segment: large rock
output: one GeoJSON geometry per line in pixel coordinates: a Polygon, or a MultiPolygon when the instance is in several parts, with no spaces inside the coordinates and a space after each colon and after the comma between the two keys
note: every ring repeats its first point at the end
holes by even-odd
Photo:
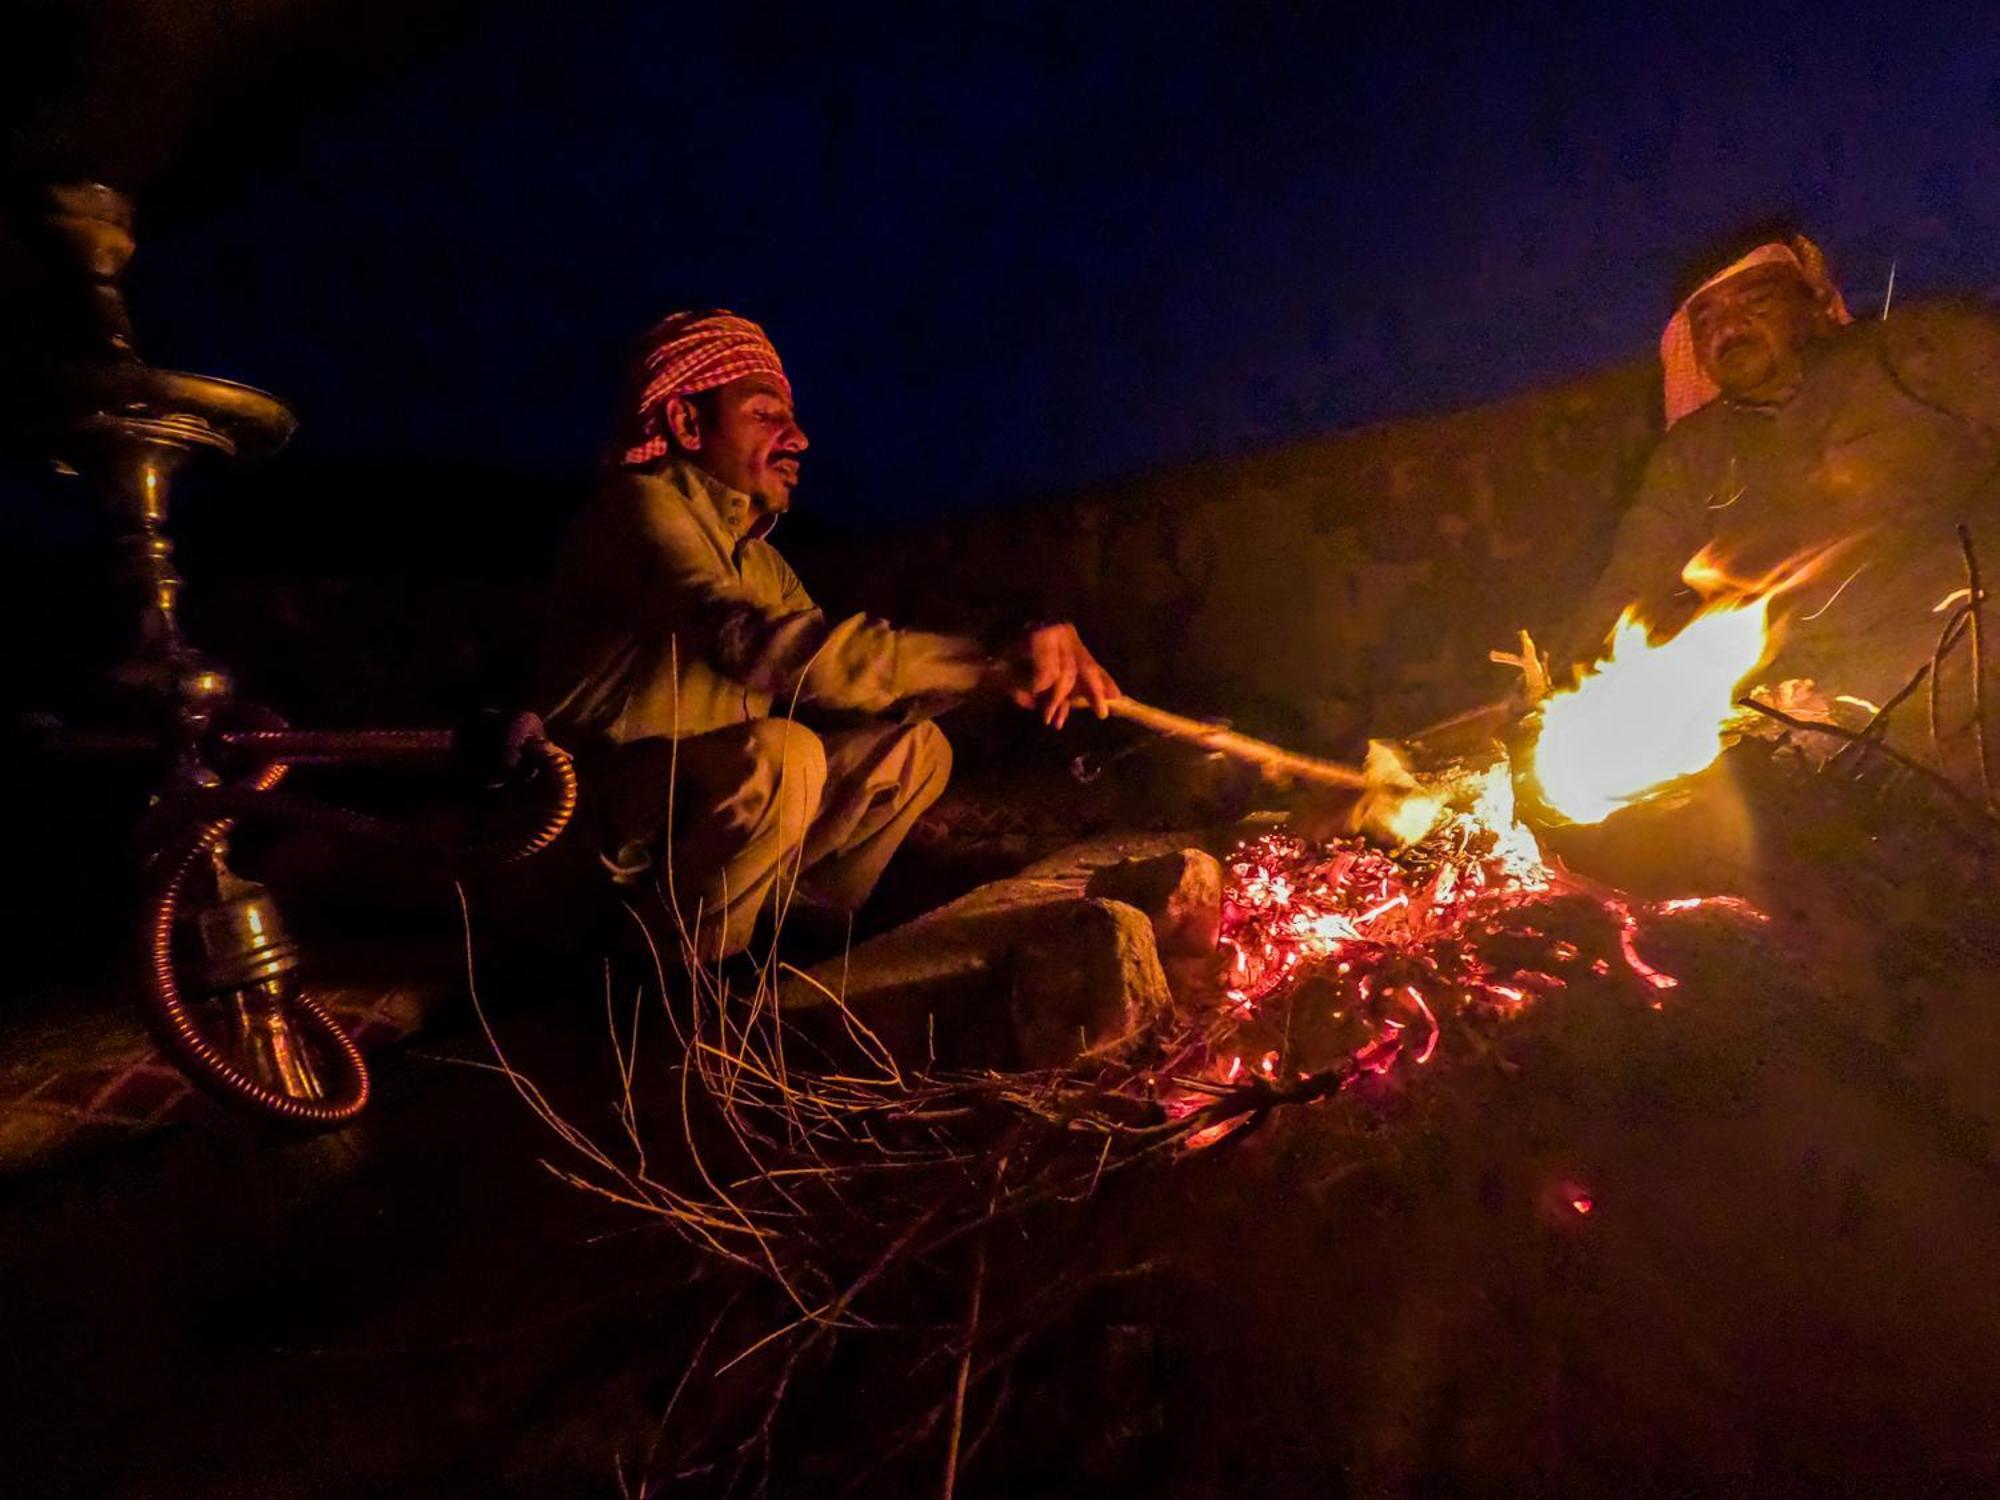
{"type": "Polygon", "coordinates": [[[1154,928],[1145,913],[1122,901],[1087,897],[1054,903],[1039,914],[1011,955],[1009,1008],[1021,1063],[1032,1068],[1060,1066],[1090,1052],[1112,1050],[1133,1037],[1171,1000],[1155,943],[1154,928]]]}
{"type": "Polygon", "coordinates": [[[1147,915],[1126,903],[1080,895],[1075,881],[1028,877],[995,882],[808,971],[784,976],[779,993],[789,1016],[825,1039],[842,1032],[840,1005],[878,1037],[904,1066],[1058,1066],[1085,1052],[1116,1047],[1171,1001],[1147,915]]]}
{"type": "Polygon", "coordinates": [[[1149,915],[1162,953],[1197,956],[1214,952],[1220,936],[1223,872],[1218,858],[1202,849],[1185,848],[1151,857],[1124,860],[1099,869],[1090,876],[1085,892],[1090,896],[1129,903],[1149,915]]]}

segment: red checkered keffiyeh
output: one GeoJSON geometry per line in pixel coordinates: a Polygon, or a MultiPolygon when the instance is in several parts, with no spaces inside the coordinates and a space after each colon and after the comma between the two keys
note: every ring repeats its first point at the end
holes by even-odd
{"type": "Polygon", "coordinates": [[[1827,315],[1838,324],[1853,322],[1839,290],[1830,282],[1819,247],[1800,234],[1785,241],[1776,241],[1760,246],[1706,280],[1680,304],[1663,333],[1660,350],[1664,373],[1665,420],[1668,427],[1714,400],[1721,391],[1700,368],[1696,357],[1688,307],[1701,293],[1745,271],[1770,263],[1790,263],[1826,305],[1827,315]]]}
{"type": "Polygon", "coordinates": [[[635,468],[652,462],[670,451],[663,407],[668,397],[712,390],[744,376],[763,373],[778,379],[789,395],[790,386],[775,348],[758,324],[720,309],[670,314],[644,336],[634,372],[627,428],[618,450],[618,464],[635,468]]]}

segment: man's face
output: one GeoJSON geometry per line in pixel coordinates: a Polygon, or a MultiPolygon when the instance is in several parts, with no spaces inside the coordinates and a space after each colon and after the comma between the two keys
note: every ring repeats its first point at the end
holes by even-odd
{"type": "Polygon", "coordinates": [[[1791,265],[1771,264],[1751,268],[1699,294],[1689,306],[1689,320],[1697,362],[1704,373],[1731,399],[1763,403],[1787,400],[1804,377],[1799,355],[1826,327],[1823,313],[1805,279],[1791,265]]]}
{"type": "Polygon", "coordinates": [[[679,416],[672,419],[677,436],[695,463],[723,483],[751,495],[771,517],[786,511],[800,474],[799,459],[809,445],[784,386],[770,376],[752,374],[720,387],[702,412],[695,413],[691,404],[692,430],[683,433],[679,416]]]}

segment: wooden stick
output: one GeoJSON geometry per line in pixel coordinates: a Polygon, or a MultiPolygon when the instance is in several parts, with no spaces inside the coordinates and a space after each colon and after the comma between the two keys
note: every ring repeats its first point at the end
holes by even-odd
{"type": "Polygon", "coordinates": [[[1974,726],[1982,791],[1987,807],[1994,806],[1994,790],[1989,755],[1983,675],[1984,654],[1983,592],[1980,572],[1970,528],[1961,522],[1956,528],[1966,568],[1969,594],[1967,607],[1970,611],[1972,690],[1974,710],[1974,726]]]}
{"type": "Polygon", "coordinates": [[[1920,666],[1904,686],[1876,711],[1858,733],[1858,739],[1845,742],[1823,765],[1822,770],[1831,770],[1860,748],[1864,742],[1878,738],[1887,732],[1889,716],[1929,678],[1933,665],[1927,662],[1920,666]]]}
{"type": "Polygon", "coordinates": [[[1288,776],[1322,785],[1363,790],[1375,784],[1364,771],[1344,764],[1298,753],[1233,731],[1164,710],[1123,695],[1109,701],[1108,713],[1166,737],[1184,741],[1253,765],[1268,774],[1288,776]]]}
{"type": "Polygon", "coordinates": [[[1511,713],[1525,712],[1525,706],[1510,698],[1484,703],[1434,722],[1400,737],[1405,744],[1422,744],[1433,739],[1475,726],[1492,735],[1497,735],[1500,726],[1511,713]]]}

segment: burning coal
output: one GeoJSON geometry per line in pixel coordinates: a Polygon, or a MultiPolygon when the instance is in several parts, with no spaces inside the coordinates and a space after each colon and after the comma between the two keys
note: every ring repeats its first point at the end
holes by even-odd
{"type": "MultiPolygon", "coordinates": [[[[1703,909],[1721,909],[1758,922],[1763,915],[1734,896],[1697,896],[1644,904],[1595,885],[1545,859],[1530,830],[1513,816],[1510,767],[1503,761],[1456,791],[1456,802],[1419,845],[1393,854],[1355,838],[1322,846],[1273,832],[1241,845],[1228,860],[1222,935],[1230,1022],[1211,1052],[1216,1081],[1233,1085],[1250,1069],[1274,1078],[1287,1060],[1267,1048],[1255,1063],[1257,1024],[1309,977],[1320,977],[1331,1013],[1359,1040],[1350,1057],[1357,1072],[1384,1074],[1405,1059],[1421,1066],[1437,1052],[1445,1022],[1501,1023],[1581,976],[1626,975],[1656,1008],[1679,981],[1644,958],[1640,943],[1645,923],[1703,909]]],[[[1288,1038],[1300,1019],[1293,1013],[1283,1023],[1288,1038]]],[[[1320,1057],[1298,1075],[1328,1066],[1320,1057]]]]}

